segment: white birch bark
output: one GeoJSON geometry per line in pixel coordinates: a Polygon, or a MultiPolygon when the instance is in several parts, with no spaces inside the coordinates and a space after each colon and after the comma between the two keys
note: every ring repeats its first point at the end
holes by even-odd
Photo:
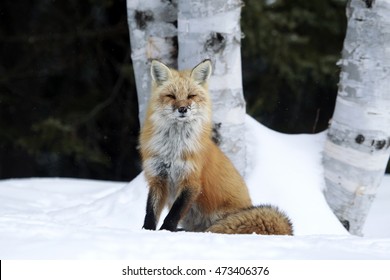
{"type": "Polygon", "coordinates": [[[139,118],[141,127],[144,121],[147,105],[150,95],[150,63],[152,59],[157,59],[163,61],[166,65],[176,68],[177,64],[177,0],[166,1],[158,0],[127,0],[127,11],[132,55],[131,55],[135,77],[139,107],[139,118]]]}
{"type": "Polygon", "coordinates": [[[377,189],[383,177],[390,152],[390,12],[390,0],[365,1],[361,0],[353,0],[348,3],[347,9],[348,25],[340,64],[342,68],[335,110],[328,133],[324,153],[324,174],[326,183],[325,196],[330,206],[341,221],[349,224],[351,234],[361,235],[363,226],[371,204],[375,197],[377,189]]]}
{"type": "Polygon", "coordinates": [[[246,165],[244,120],[245,116],[245,103],[242,88],[240,44],[241,40],[240,17],[242,4],[241,0],[194,0],[190,1],[184,0],[178,0],[178,32],[179,52],[178,63],[179,69],[190,69],[206,58],[211,59],[213,66],[213,73],[210,79],[209,88],[213,104],[213,122],[219,127],[220,143],[221,149],[228,155],[242,175],[244,175],[246,165]]]}

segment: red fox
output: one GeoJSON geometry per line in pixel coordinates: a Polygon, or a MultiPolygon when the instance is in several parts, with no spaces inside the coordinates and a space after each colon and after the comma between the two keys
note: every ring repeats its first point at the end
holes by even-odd
{"type": "Polygon", "coordinates": [[[149,186],[145,218],[143,228],[151,230],[155,230],[164,206],[168,205],[169,211],[160,229],[172,231],[176,231],[179,223],[185,231],[225,233],[248,233],[286,235],[293,235],[292,224],[287,216],[275,207],[266,205],[257,207],[253,207],[245,182],[228,158],[212,140],[211,100],[209,96],[207,82],[211,74],[212,69],[210,60],[205,60],[189,71],[178,71],[169,68],[161,62],[154,60],[151,64],[152,91],[145,121],[140,134],[140,150],[144,173],[149,186]]]}

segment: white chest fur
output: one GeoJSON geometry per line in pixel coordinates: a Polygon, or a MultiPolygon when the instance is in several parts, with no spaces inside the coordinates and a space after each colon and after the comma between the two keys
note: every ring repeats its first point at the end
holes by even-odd
{"type": "Polygon", "coordinates": [[[167,121],[164,123],[160,121],[157,128],[150,140],[147,144],[147,148],[151,151],[154,156],[147,159],[144,163],[144,169],[153,176],[157,176],[167,180],[169,188],[170,200],[174,200],[177,192],[178,185],[195,167],[191,161],[186,160],[184,155],[187,154],[196,153],[199,148],[201,125],[199,121],[193,120],[190,122],[171,122],[167,121]]]}

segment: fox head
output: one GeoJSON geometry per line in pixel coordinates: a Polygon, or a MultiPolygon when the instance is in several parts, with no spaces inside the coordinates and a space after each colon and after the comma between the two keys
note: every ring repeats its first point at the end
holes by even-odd
{"type": "Polygon", "coordinates": [[[209,96],[207,83],[211,73],[212,69],[210,60],[205,60],[200,63],[191,70],[182,71],[178,71],[170,68],[157,60],[153,60],[151,64],[152,90],[152,95],[150,101],[152,116],[157,121],[184,123],[195,121],[204,120],[210,121],[211,115],[211,102],[209,96]]]}

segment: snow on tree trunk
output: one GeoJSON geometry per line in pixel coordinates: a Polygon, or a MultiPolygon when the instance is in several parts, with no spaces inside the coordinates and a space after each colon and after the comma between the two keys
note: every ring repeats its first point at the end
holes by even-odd
{"type": "Polygon", "coordinates": [[[131,55],[135,76],[139,108],[139,119],[142,126],[145,117],[146,109],[150,94],[150,63],[152,59],[157,59],[172,67],[177,67],[177,0],[166,1],[156,0],[127,0],[127,10],[130,39],[132,53],[131,55]]]}
{"type": "Polygon", "coordinates": [[[179,69],[190,69],[204,59],[209,58],[213,64],[213,72],[209,84],[209,88],[213,104],[213,120],[221,138],[220,148],[228,155],[243,176],[246,168],[244,120],[245,116],[245,103],[242,90],[241,59],[240,44],[241,40],[240,17],[242,2],[238,0],[194,0],[190,1],[184,0],[178,0],[178,38],[179,52],[178,63],[179,69]]]}
{"type": "Polygon", "coordinates": [[[383,177],[390,152],[390,11],[390,0],[365,1],[361,0],[353,0],[348,3],[347,9],[348,25],[340,64],[342,69],[340,76],[339,90],[334,114],[328,131],[324,154],[324,174],[326,183],[325,196],[329,204],[337,216],[344,225],[349,224],[349,229],[352,234],[361,235],[363,226],[371,204],[375,197],[377,189],[383,177]]]}

